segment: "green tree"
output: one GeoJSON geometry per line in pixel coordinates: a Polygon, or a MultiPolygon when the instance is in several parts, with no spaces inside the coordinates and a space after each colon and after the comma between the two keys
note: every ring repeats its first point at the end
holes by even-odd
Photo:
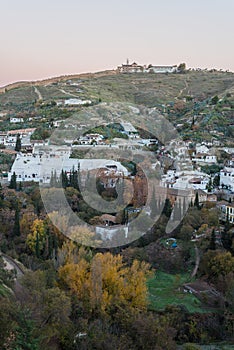
{"type": "Polygon", "coordinates": [[[206,187],[207,191],[210,193],[212,189],[213,185],[212,184],[212,180],[210,177],[209,182],[206,187]]]}
{"type": "Polygon", "coordinates": [[[167,217],[169,218],[171,214],[172,210],[172,208],[170,200],[167,198],[166,198],[164,207],[162,213],[163,214],[167,217]]]}
{"type": "Polygon", "coordinates": [[[67,175],[67,174],[63,169],[60,176],[60,180],[63,188],[67,188],[69,185],[69,181],[67,175]]]}
{"type": "Polygon", "coordinates": [[[18,203],[16,204],[15,213],[14,224],[13,231],[13,235],[16,236],[20,236],[20,212],[18,203]]]}
{"type": "Polygon", "coordinates": [[[181,206],[181,201],[179,200],[180,201],[176,201],[174,207],[173,212],[174,210],[174,220],[179,221],[180,221],[182,216],[181,215],[182,211],[181,206]]]}
{"type": "Polygon", "coordinates": [[[21,148],[21,139],[19,134],[17,134],[16,144],[15,147],[15,151],[20,152],[21,148]]]}
{"type": "Polygon", "coordinates": [[[215,176],[213,180],[213,185],[214,187],[218,187],[220,184],[220,175],[219,174],[215,176]]]}
{"type": "Polygon", "coordinates": [[[210,241],[209,249],[212,250],[216,250],[216,240],[215,231],[213,228],[211,236],[210,241]]]}
{"type": "Polygon", "coordinates": [[[23,276],[21,281],[23,288],[22,292],[23,294],[25,307],[31,310],[31,314],[35,316],[36,330],[34,333],[35,339],[40,336],[40,349],[51,349],[50,341],[53,340],[53,342],[58,343],[62,331],[70,325],[71,301],[69,296],[67,296],[65,292],[54,286],[55,284],[55,274],[52,273],[52,279],[50,274],[54,270],[42,271],[39,270],[34,272],[31,271],[23,276]]]}
{"type": "Polygon", "coordinates": [[[218,103],[219,99],[219,98],[216,94],[211,100],[211,104],[214,105],[216,105],[218,103]]]}
{"type": "Polygon", "coordinates": [[[4,205],[4,196],[2,192],[2,186],[0,182],[0,207],[1,209],[4,205]]]}
{"type": "Polygon", "coordinates": [[[153,188],[152,196],[150,204],[150,207],[151,211],[150,215],[153,220],[155,220],[158,213],[159,213],[158,208],[158,202],[156,198],[155,189],[153,188]]]}
{"type": "Polygon", "coordinates": [[[179,64],[178,68],[178,72],[181,73],[185,73],[186,71],[186,64],[184,63],[180,63],[182,64],[179,64]]]}
{"type": "Polygon", "coordinates": [[[15,339],[13,343],[14,349],[19,350],[39,350],[39,342],[40,340],[38,336],[35,336],[35,322],[32,320],[31,315],[29,309],[18,310],[17,320],[17,324],[14,331],[15,331],[15,339]]]}
{"type": "Polygon", "coordinates": [[[218,250],[214,251],[209,250],[206,254],[204,254],[201,265],[201,270],[203,270],[208,276],[210,278],[217,281],[218,278],[223,278],[234,271],[234,258],[230,252],[216,251],[218,250]]]}
{"type": "Polygon", "coordinates": [[[17,178],[15,173],[14,171],[11,177],[10,183],[8,187],[11,189],[17,189],[17,185],[16,178],[17,178]]]}
{"type": "Polygon", "coordinates": [[[54,171],[51,171],[50,186],[53,187],[57,187],[58,184],[57,179],[57,175],[56,171],[52,172],[54,171]]]}
{"type": "Polygon", "coordinates": [[[200,208],[199,201],[199,197],[198,192],[196,192],[194,204],[194,206],[198,208],[199,210],[200,208]]]}
{"type": "Polygon", "coordinates": [[[32,225],[31,232],[28,236],[26,242],[28,246],[33,253],[35,253],[38,258],[41,257],[42,254],[45,248],[46,240],[46,228],[43,220],[36,219],[33,223],[32,225]]]}

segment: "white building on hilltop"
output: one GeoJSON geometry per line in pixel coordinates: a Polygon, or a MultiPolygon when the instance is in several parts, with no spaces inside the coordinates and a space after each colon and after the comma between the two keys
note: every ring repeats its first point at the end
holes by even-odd
{"type": "Polygon", "coordinates": [[[164,65],[151,65],[151,63],[148,67],[145,65],[140,65],[135,62],[134,62],[130,64],[128,58],[126,64],[122,64],[122,65],[117,67],[117,71],[120,73],[153,73],[158,74],[163,73],[161,74],[170,73],[174,73],[178,72],[178,68],[177,65],[168,66],[164,65]]]}
{"type": "Polygon", "coordinates": [[[146,70],[147,73],[154,73],[158,74],[163,73],[161,74],[170,73],[174,73],[178,72],[178,68],[177,65],[169,66],[163,66],[153,65],[149,65],[147,69],[146,70]]]}
{"type": "Polygon", "coordinates": [[[126,64],[122,64],[121,66],[117,67],[118,72],[121,73],[140,73],[144,72],[145,68],[145,67],[140,65],[135,62],[134,62],[131,64],[130,65],[128,58],[126,64]]]}

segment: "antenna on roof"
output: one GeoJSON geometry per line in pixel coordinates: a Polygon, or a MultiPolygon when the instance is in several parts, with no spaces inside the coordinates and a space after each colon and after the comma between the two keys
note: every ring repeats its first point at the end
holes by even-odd
{"type": "Polygon", "coordinates": [[[127,65],[129,65],[129,59],[127,57],[127,65]]]}

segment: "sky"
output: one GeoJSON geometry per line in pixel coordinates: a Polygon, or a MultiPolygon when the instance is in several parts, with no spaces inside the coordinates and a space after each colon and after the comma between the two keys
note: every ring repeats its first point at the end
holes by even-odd
{"type": "Polygon", "coordinates": [[[125,62],[127,58],[140,64],[171,65],[185,62],[187,67],[200,68],[213,68],[234,71],[234,0],[117,0],[42,0],[38,1],[26,0],[0,0],[0,87],[15,81],[35,80],[67,74],[101,71],[115,68],[125,62]]]}

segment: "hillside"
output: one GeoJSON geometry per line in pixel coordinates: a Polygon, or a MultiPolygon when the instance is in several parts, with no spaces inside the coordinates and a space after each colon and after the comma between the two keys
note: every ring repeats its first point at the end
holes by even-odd
{"type": "Polygon", "coordinates": [[[229,192],[231,171],[222,187],[219,172],[232,157],[225,145],[233,145],[234,127],[234,74],[225,72],[191,71],[184,74],[118,74],[112,71],[49,79],[45,81],[13,84],[0,94],[0,174],[2,181],[0,188],[0,342],[2,350],[30,348],[36,350],[46,349],[59,350],[93,349],[112,350],[154,350],[233,349],[233,324],[234,218],[225,211],[234,208],[234,194],[229,192]],[[178,135],[165,118],[169,120],[187,143],[189,149],[175,139],[178,135]],[[198,142],[207,140],[212,141],[210,149],[198,142]],[[197,188],[196,195],[190,195],[188,188],[197,188]],[[119,197],[120,205],[113,206],[119,197]],[[178,184],[170,188],[163,185],[178,184]],[[70,147],[55,147],[62,144],[70,147]],[[169,148],[166,143],[173,140],[169,148]],[[15,273],[8,268],[15,267],[15,273]]]}
{"type": "Polygon", "coordinates": [[[0,129],[4,130],[4,120],[6,123],[10,116],[33,114],[39,119],[43,108],[43,114],[47,116],[45,105],[50,107],[50,118],[57,119],[61,114],[55,105],[68,99],[75,98],[82,100],[91,100],[93,105],[102,102],[126,102],[156,109],[173,123],[184,138],[200,140],[202,139],[219,138],[231,141],[234,134],[233,127],[234,87],[234,74],[229,72],[213,71],[189,71],[185,74],[148,74],[144,73],[126,74],[119,74],[115,71],[108,71],[92,74],[85,74],[60,77],[38,82],[13,84],[5,88],[5,92],[0,94],[0,113],[6,114],[0,129]]]}
{"type": "Polygon", "coordinates": [[[83,89],[88,96],[94,98],[100,97],[104,100],[109,101],[127,101],[145,105],[151,107],[161,103],[167,103],[187,96],[191,96],[197,99],[202,100],[217,94],[221,95],[234,90],[234,73],[220,72],[192,71],[185,74],[125,74],[117,74],[115,70],[91,74],[91,73],[53,78],[36,82],[29,82],[15,83],[5,87],[6,93],[2,92],[0,96],[0,103],[5,104],[9,102],[15,103],[19,94],[24,95],[24,102],[32,102],[31,91],[34,91],[34,86],[38,86],[44,92],[43,97],[46,100],[53,98],[57,99],[66,97],[60,91],[60,86],[67,86],[68,81],[71,83],[66,91],[75,95],[78,97],[82,93],[77,91],[77,85],[72,85],[72,83],[79,85],[79,90],[83,89]]]}

